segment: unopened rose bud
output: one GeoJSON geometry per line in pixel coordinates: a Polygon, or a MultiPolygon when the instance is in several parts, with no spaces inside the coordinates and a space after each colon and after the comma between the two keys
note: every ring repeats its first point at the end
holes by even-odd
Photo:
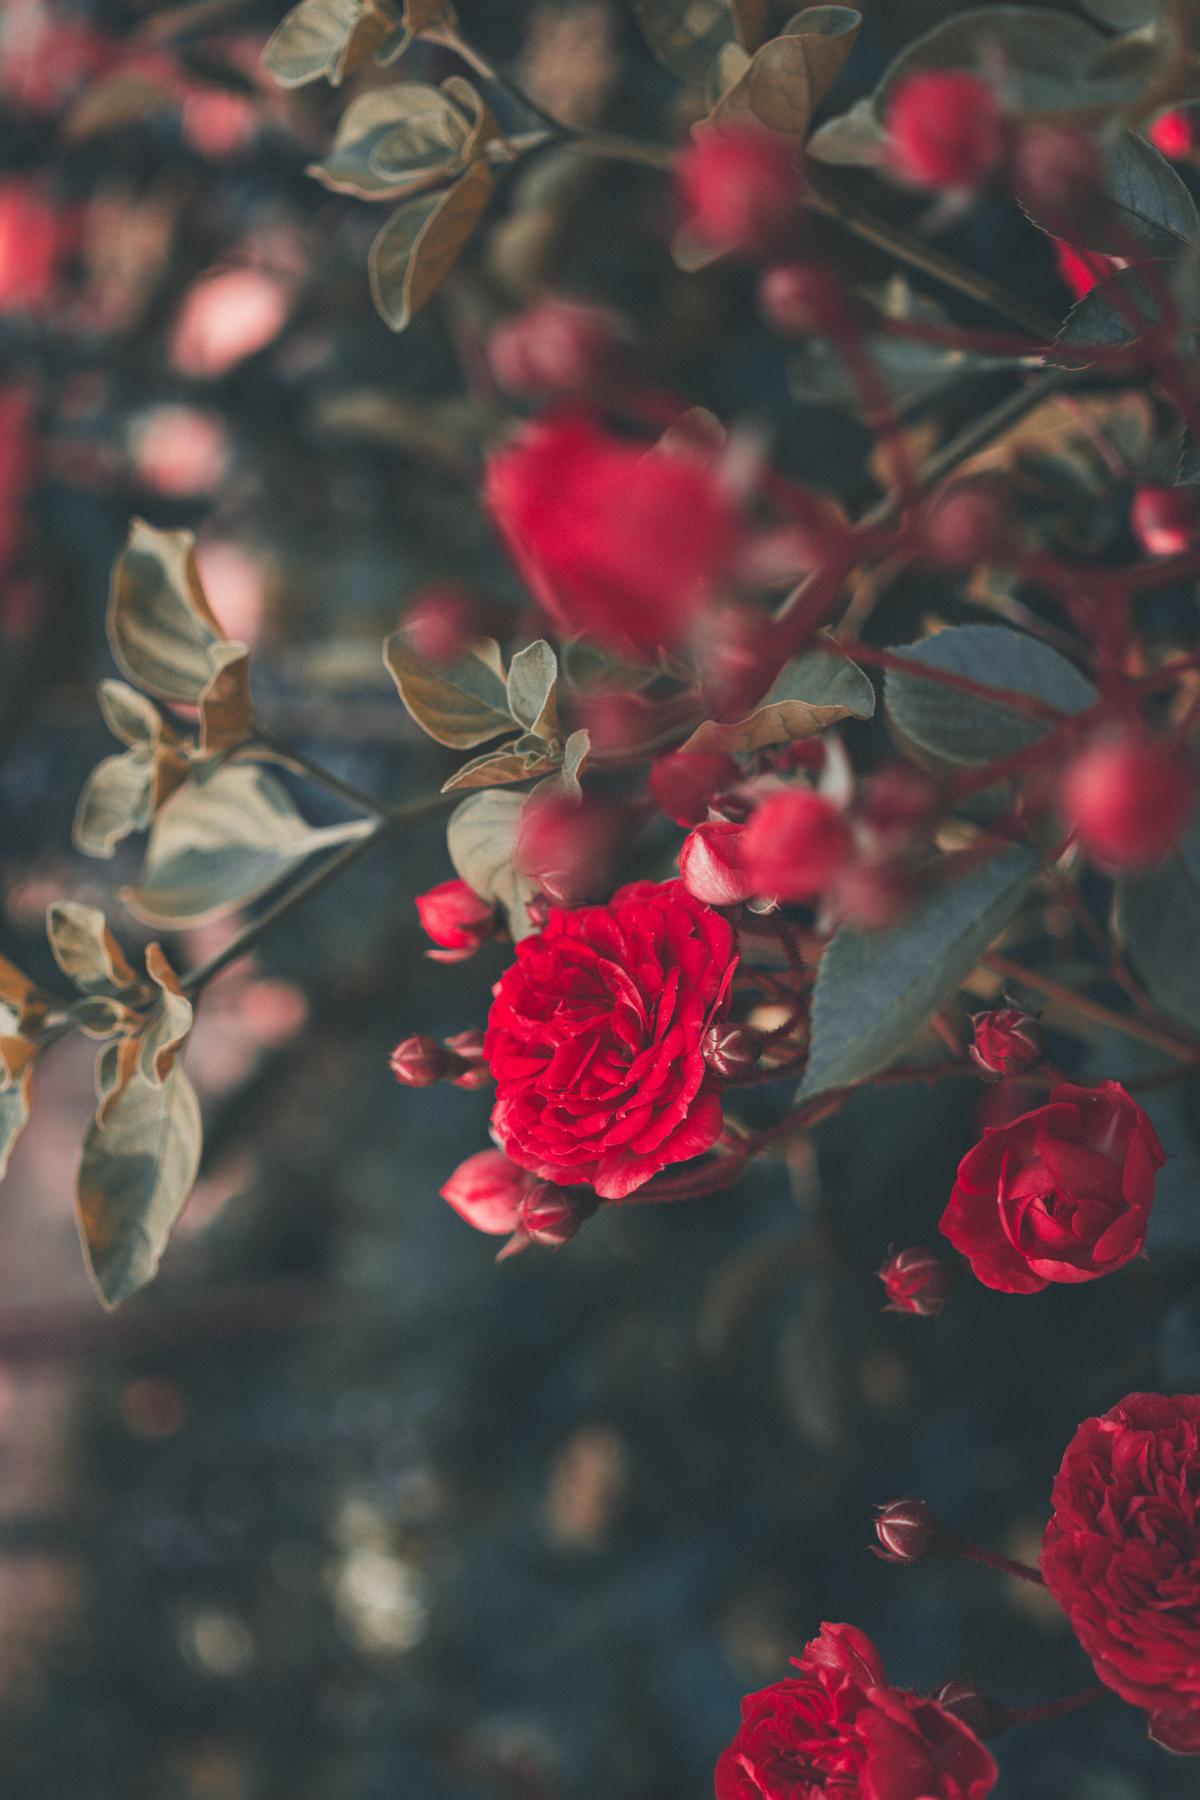
{"type": "Polygon", "coordinates": [[[765,253],[785,239],[798,222],[801,204],[801,181],[796,150],[789,138],[760,126],[743,124],[700,128],[679,158],[678,189],[685,229],[696,239],[718,250],[765,253]]]}
{"type": "Polygon", "coordinates": [[[884,1560],[894,1563],[914,1563],[933,1553],[945,1539],[944,1530],[927,1504],[916,1499],[901,1499],[879,1508],[875,1523],[878,1546],[876,1553],[884,1560]]]}
{"type": "Polygon", "coordinates": [[[413,652],[424,661],[440,667],[451,664],[463,657],[479,633],[480,613],[476,600],[463,588],[447,583],[424,588],[410,601],[404,620],[404,633],[413,652]]]}
{"type": "Polygon", "coordinates": [[[413,1035],[401,1041],[391,1055],[390,1065],[396,1079],[404,1085],[421,1088],[435,1084],[445,1077],[449,1069],[449,1060],[443,1046],[429,1036],[413,1035]]]}
{"type": "Polygon", "coordinates": [[[423,929],[438,948],[425,953],[430,959],[446,963],[460,961],[473,955],[481,945],[497,933],[496,907],[482,900],[464,881],[451,879],[416,897],[415,902],[423,929]]]}
{"type": "Polygon", "coordinates": [[[604,381],[619,364],[623,338],[619,319],[605,308],[562,299],[546,299],[493,329],[488,344],[488,359],[498,383],[511,393],[541,398],[577,396],[604,381]]]}
{"type": "Polygon", "coordinates": [[[744,851],[750,891],[788,901],[813,900],[830,886],[846,868],[852,855],[852,837],[844,816],[831,801],[805,786],[769,794],[745,828],[744,851]]]}
{"type": "Polygon", "coordinates": [[[531,1185],[532,1177],[515,1165],[499,1150],[485,1150],[474,1154],[461,1163],[441,1189],[441,1195],[468,1224],[489,1235],[507,1235],[517,1229],[523,1201],[531,1185]]]}
{"type": "Polygon", "coordinates": [[[706,904],[720,907],[740,904],[756,891],[746,865],[744,849],[745,827],[736,823],[719,821],[699,825],[690,832],[681,849],[679,859],[680,877],[687,891],[706,904]]]}
{"type": "Polygon", "coordinates": [[[758,1062],[762,1049],[762,1034],[751,1027],[718,1021],[708,1029],[702,1041],[702,1050],[706,1064],[722,1080],[736,1079],[748,1073],[758,1062]]]}
{"type": "Polygon", "coordinates": [[[450,1064],[449,1076],[455,1086],[469,1090],[477,1089],[488,1084],[493,1077],[484,1057],[484,1033],[476,1028],[455,1034],[447,1038],[445,1046],[450,1064]]]}
{"type": "Polygon", "coordinates": [[[517,1228],[533,1243],[549,1248],[560,1248],[576,1234],[581,1226],[597,1209],[598,1201],[595,1195],[582,1188],[567,1189],[548,1182],[541,1182],[532,1187],[522,1200],[517,1228]]]}
{"type": "Polygon", "coordinates": [[[956,1678],[945,1683],[929,1697],[945,1711],[950,1713],[981,1738],[996,1736],[1008,1727],[1010,1716],[1008,1709],[992,1699],[970,1678],[956,1678]]]}
{"type": "Polygon", "coordinates": [[[739,769],[730,757],[718,754],[678,750],[658,757],[651,766],[649,784],[655,799],[665,814],[681,826],[694,826],[706,821],[710,800],[724,788],[734,785],[739,779],[739,769]]]}
{"type": "Polygon", "coordinates": [[[1050,124],[1031,125],[1020,133],[1013,155],[1013,183],[1016,195],[1043,227],[1071,242],[1105,218],[1107,211],[1104,165],[1095,140],[1077,128],[1050,124]]]}
{"type": "Polygon", "coordinates": [[[855,322],[858,303],[835,270],[816,263],[794,263],[775,267],[763,277],[759,292],[760,307],[766,322],[783,335],[799,337],[817,335],[838,338],[855,322]]]}
{"type": "Polygon", "coordinates": [[[1176,843],[1196,808],[1197,780],[1187,759],[1178,746],[1130,732],[1095,742],[1079,753],[1065,773],[1061,806],[1084,851],[1106,868],[1116,870],[1146,868],[1161,860],[1176,843]]]}
{"type": "Polygon", "coordinates": [[[1028,1072],[1042,1060],[1043,1050],[1041,1035],[1033,1018],[1018,1008],[1005,1008],[976,1015],[973,1021],[973,1041],[969,1049],[972,1058],[983,1072],[994,1077],[1008,1077],[1028,1072]]]}
{"type": "Polygon", "coordinates": [[[958,70],[931,70],[908,77],[894,92],[887,113],[891,166],[902,179],[918,187],[951,192],[969,192],[978,188],[998,171],[1005,158],[1009,133],[1007,121],[992,87],[978,76],[958,70]]]}
{"type": "Polygon", "coordinates": [[[942,1311],[950,1296],[956,1277],[955,1267],[922,1246],[913,1246],[892,1255],[879,1272],[889,1303],[885,1311],[935,1317],[942,1311]]]}
{"type": "Polygon", "coordinates": [[[1196,543],[1200,524],[1200,507],[1196,487],[1144,484],[1136,491],[1130,514],[1131,525],[1138,542],[1147,555],[1161,557],[1182,555],[1196,543]]]}
{"type": "Polygon", "coordinates": [[[1006,494],[1000,484],[984,479],[961,482],[949,489],[930,505],[919,526],[919,547],[926,560],[942,568],[960,570],[1003,557],[1011,542],[1012,518],[1006,494]]]}

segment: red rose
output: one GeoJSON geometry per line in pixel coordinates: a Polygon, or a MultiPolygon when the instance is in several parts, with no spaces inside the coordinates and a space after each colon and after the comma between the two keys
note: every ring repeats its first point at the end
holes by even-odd
{"type": "Polygon", "coordinates": [[[898,174],[915,186],[956,191],[972,191],[997,172],[1004,159],[1008,142],[1008,125],[991,85],[966,71],[934,69],[911,76],[898,87],[889,105],[888,122],[892,163],[898,174]]]}
{"type": "Polygon", "coordinates": [[[732,928],[724,917],[691,897],[679,882],[637,882],[619,891],[608,905],[552,911],[545,931],[518,944],[515,961],[495,987],[484,1049],[498,1086],[492,1125],[510,1158],[546,1180],[590,1184],[603,1199],[622,1199],[667,1165],[699,1155],[713,1146],[724,1123],[718,1086],[701,1049],[708,1026],[726,1013],[738,958],[732,928]]]}
{"type": "Polygon", "coordinates": [[[496,916],[494,907],[481,899],[465,882],[456,879],[441,884],[416,897],[415,902],[423,929],[440,949],[425,952],[431,959],[443,962],[455,962],[471,956],[482,944],[496,934],[496,916]]]}
{"type": "Polygon", "coordinates": [[[1041,1568],[1048,1587],[1063,1609],[1102,1681],[1128,1701],[1149,1711],[1151,1735],[1167,1749],[1200,1755],[1200,1396],[1132,1393],[1104,1415],[1083,1421],[1065,1452],[1052,1492],[1053,1515],[1042,1543],[1041,1568]]]}
{"type": "Polygon", "coordinates": [[[1052,1282],[1085,1282],[1116,1271],[1137,1255],[1143,1247],[1158,1169],[1166,1159],[1151,1120],[1118,1083],[1110,1081],[1092,1089],[1063,1084],[1052,1090],[1047,1104],[990,1130],[960,1163],[951,1199],[940,1223],[943,1233],[970,1261],[974,1274],[986,1285],[1010,1293],[1037,1293],[1052,1282]]]}
{"type": "Polygon", "coordinates": [[[737,547],[738,525],[733,495],[700,456],[643,447],[615,438],[581,415],[561,415],[535,422],[489,460],[485,487],[488,508],[519,570],[555,625],[567,635],[584,634],[627,654],[641,657],[688,640],[702,608],[737,547]]]}
{"type": "Polygon", "coordinates": [[[889,1686],[876,1648],[865,1634],[851,1626],[826,1624],[794,1665],[802,1672],[745,1698],[741,1728],[716,1765],[715,1800],[815,1800],[823,1794],[873,1800],[984,1800],[998,1775],[993,1757],[969,1728],[932,1700],[889,1686]]]}

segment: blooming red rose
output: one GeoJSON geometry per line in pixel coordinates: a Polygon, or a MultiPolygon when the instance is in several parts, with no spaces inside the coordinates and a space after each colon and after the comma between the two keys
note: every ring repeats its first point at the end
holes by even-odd
{"type": "Polygon", "coordinates": [[[815,1800],[826,1794],[864,1800],[983,1800],[998,1778],[995,1761],[971,1729],[932,1700],[889,1686],[876,1648],[865,1634],[851,1626],[826,1624],[794,1665],[802,1672],[745,1698],[741,1729],[716,1765],[715,1800],[815,1800]]]}
{"type": "Polygon", "coordinates": [[[986,1285],[1010,1293],[1035,1293],[1053,1282],[1085,1282],[1116,1271],[1142,1250],[1158,1171],[1166,1157],[1150,1119],[1118,1082],[1108,1081],[1093,1089],[1063,1083],[1051,1091],[1048,1103],[991,1130],[961,1161],[949,1205],[940,1220],[941,1230],[970,1261],[974,1273],[986,1285]]]}
{"type": "Polygon", "coordinates": [[[439,948],[425,953],[432,959],[443,962],[455,962],[471,956],[482,944],[496,934],[496,909],[480,898],[465,882],[455,879],[443,883],[416,897],[415,902],[423,929],[439,948]]]}
{"type": "Polygon", "coordinates": [[[583,415],[560,415],[535,422],[489,460],[486,481],[487,505],[515,563],[554,624],[565,633],[590,636],[622,652],[640,657],[686,640],[738,545],[738,523],[733,494],[700,455],[643,447],[615,438],[583,415]]]}
{"type": "Polygon", "coordinates": [[[548,1181],[591,1184],[603,1199],[622,1199],[664,1167],[711,1149],[723,1126],[719,1087],[705,1060],[702,1045],[707,1028],[726,1013],[738,958],[733,930],[724,916],[692,898],[679,882],[642,882],[622,888],[608,905],[553,911],[544,931],[517,944],[516,960],[495,987],[484,1049],[498,1086],[492,1126],[511,1159],[548,1181]]]}
{"type": "Polygon", "coordinates": [[[1048,1587],[1063,1609],[1102,1681],[1128,1701],[1149,1711],[1151,1735],[1168,1749],[1200,1755],[1200,1396],[1132,1393],[1104,1415],[1084,1421],[1067,1447],[1052,1493],[1053,1514],[1042,1545],[1041,1568],[1048,1587]]]}

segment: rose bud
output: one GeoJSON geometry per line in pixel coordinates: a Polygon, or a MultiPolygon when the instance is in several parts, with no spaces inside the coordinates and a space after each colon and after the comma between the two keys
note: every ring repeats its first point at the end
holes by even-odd
{"type": "Polygon", "coordinates": [[[1022,1074],[1037,1066],[1043,1055],[1041,1036],[1032,1017],[1018,1008],[1004,1008],[975,1015],[973,1022],[973,1039],[969,1054],[981,1070],[988,1075],[1002,1078],[1022,1074]]]}
{"type": "Polygon", "coordinates": [[[1166,157],[1177,160],[1189,157],[1197,147],[1198,140],[1196,112],[1187,108],[1175,108],[1161,114],[1151,125],[1147,134],[1151,143],[1166,157]]]}
{"type": "Polygon", "coordinates": [[[1071,242],[1085,229],[1101,221],[1107,212],[1104,165],[1096,143],[1086,132],[1066,126],[1046,124],[1025,127],[1017,140],[1013,157],[1013,184],[1017,197],[1043,227],[1071,242]]]}
{"type": "Polygon", "coordinates": [[[884,1311],[933,1317],[941,1313],[950,1296],[957,1274],[953,1265],[922,1246],[913,1246],[891,1255],[878,1274],[884,1284],[889,1303],[884,1311]]]}
{"type": "Polygon", "coordinates": [[[1196,541],[1200,510],[1196,488],[1192,486],[1172,486],[1145,484],[1137,489],[1131,509],[1131,526],[1143,551],[1154,558],[1184,554],[1196,541]]]}
{"type": "Polygon", "coordinates": [[[710,1027],[702,1041],[702,1051],[705,1061],[714,1074],[724,1080],[736,1079],[748,1073],[758,1061],[762,1050],[762,1034],[750,1027],[726,1022],[717,1023],[710,1027]]]}
{"type": "Polygon", "coordinates": [[[552,297],[535,304],[493,329],[488,342],[488,360],[498,384],[511,393],[540,398],[565,397],[579,394],[604,381],[618,365],[624,338],[618,318],[606,308],[552,297]]]}
{"type": "Polygon", "coordinates": [[[410,601],[404,620],[405,635],[414,653],[424,661],[440,667],[451,664],[463,657],[479,632],[479,610],[477,602],[465,589],[447,583],[424,588],[410,601]]]}
{"type": "Polygon", "coordinates": [[[396,1079],[404,1085],[420,1088],[430,1086],[444,1079],[449,1071],[450,1063],[446,1052],[441,1044],[428,1036],[414,1035],[401,1041],[391,1055],[390,1065],[396,1079]]]}
{"type": "Polygon", "coordinates": [[[688,836],[681,849],[679,859],[680,876],[685,887],[695,898],[713,906],[733,906],[741,903],[757,891],[746,864],[744,848],[747,827],[736,823],[720,821],[698,825],[688,836]]]}
{"type": "Polygon", "coordinates": [[[801,204],[801,180],[795,147],[787,137],[757,125],[727,125],[697,129],[678,161],[678,192],[684,228],[689,235],[716,250],[763,254],[782,242],[798,222],[801,204]]]}
{"type": "Polygon", "coordinates": [[[930,1697],[933,1701],[970,1728],[979,1738],[997,1735],[1006,1729],[1010,1722],[1010,1710],[987,1696],[977,1684],[969,1678],[956,1678],[946,1682],[930,1697]]]}
{"type": "Polygon", "coordinates": [[[470,957],[489,939],[496,935],[497,923],[495,908],[480,898],[463,880],[454,879],[443,883],[416,897],[415,902],[423,929],[439,948],[424,953],[432,960],[444,963],[453,963],[470,957]]]}
{"type": "Polygon", "coordinates": [[[949,570],[965,570],[976,564],[1001,558],[1010,546],[1012,521],[1006,494],[1000,484],[982,479],[957,483],[929,505],[918,527],[920,552],[931,563],[949,570]]]}
{"type": "Polygon", "coordinates": [[[919,1500],[905,1498],[885,1505],[878,1510],[875,1523],[878,1546],[875,1553],[885,1561],[901,1564],[914,1563],[935,1552],[945,1540],[946,1533],[927,1504],[919,1500]]]}
{"type": "Polygon", "coordinates": [[[1177,842],[1193,813],[1196,802],[1196,779],[1186,756],[1174,745],[1132,734],[1097,741],[1079,753],[1067,770],[1063,784],[1062,810],[1085,852],[1103,866],[1113,870],[1146,868],[1161,860],[1177,842]]]}
{"type": "Polygon", "coordinates": [[[990,84],[965,71],[933,70],[914,75],[900,84],[890,102],[887,119],[891,167],[904,180],[918,187],[964,193],[975,190],[997,172],[1005,158],[1008,141],[1008,124],[990,84]]]}
{"type": "Polygon", "coordinates": [[[462,1218],[476,1229],[490,1235],[507,1235],[518,1228],[522,1203],[531,1185],[531,1177],[515,1165],[501,1151],[490,1149],[475,1153],[460,1164],[441,1189],[441,1195],[462,1218]]]}
{"type": "Polygon", "coordinates": [[[484,1032],[473,1028],[448,1037],[445,1046],[451,1066],[450,1078],[455,1086],[468,1090],[480,1089],[491,1081],[491,1073],[484,1056],[484,1032]]]}
{"type": "Polygon", "coordinates": [[[723,789],[736,783],[740,777],[738,767],[729,756],[678,749],[656,758],[649,773],[650,790],[662,811],[676,823],[684,827],[702,824],[706,820],[710,800],[723,789]]]}
{"type": "Polygon", "coordinates": [[[539,1182],[526,1193],[520,1207],[518,1229],[533,1243],[552,1249],[560,1248],[576,1234],[580,1227],[597,1209],[599,1202],[594,1193],[582,1188],[565,1188],[549,1182],[539,1182]]]}
{"type": "Polygon", "coordinates": [[[787,901],[813,900],[845,870],[852,853],[852,836],[842,813],[827,799],[808,788],[797,788],[771,794],[759,807],[745,829],[744,853],[751,891],[787,901]]]}
{"type": "Polygon", "coordinates": [[[776,267],[765,274],[760,285],[760,308],[767,323],[785,336],[822,335],[835,338],[844,334],[860,309],[858,303],[837,272],[823,265],[808,263],[793,263],[776,267]]]}

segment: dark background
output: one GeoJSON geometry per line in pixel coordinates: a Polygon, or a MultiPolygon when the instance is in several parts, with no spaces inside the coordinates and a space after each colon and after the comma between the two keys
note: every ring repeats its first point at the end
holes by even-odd
{"type": "MultiPolygon", "coordinates": [[[[1055,1609],[1033,1590],[965,1566],[885,1567],[868,1554],[873,1504],[911,1491],[987,1542],[1035,1558],[1054,1468],[1076,1423],[1136,1386],[1193,1386],[1200,1377],[1196,1311],[1178,1300],[1199,1233],[1185,1098],[1154,1107],[1171,1152],[1150,1264],[1093,1287],[1012,1300],[965,1281],[940,1322],[882,1316],[876,1271],[889,1244],[931,1239],[978,1102],[971,1085],[864,1096],[805,1147],[727,1195],[676,1209],[605,1211],[559,1256],[534,1252],[502,1266],[436,1195],[454,1163],[485,1142],[486,1096],[397,1089],[386,1055],[407,1031],[449,1032],[481,1022],[502,952],[447,970],[424,961],[411,896],[451,872],[435,825],[390,842],[284,927],[206,999],[187,1060],[207,1113],[204,1176],[155,1287],[107,1320],[85,1286],[71,1222],[72,1159],[92,1100],[86,1045],[56,1051],[0,1201],[0,1792],[21,1800],[700,1800],[745,1691],[777,1678],[824,1618],[853,1620],[877,1638],[895,1680],[921,1686],[967,1671],[1013,1705],[1059,1697],[1092,1679],[1055,1609]]],[[[503,625],[519,602],[473,497],[477,416],[465,430],[459,396],[504,421],[478,375],[481,326],[545,281],[621,305],[665,379],[723,415],[768,429],[783,463],[857,505],[871,492],[858,426],[787,398],[780,350],[757,325],[746,276],[681,277],[667,258],[668,198],[658,178],[593,164],[532,228],[513,203],[445,300],[398,339],[372,313],[363,262],[381,211],[325,192],[305,176],[344,103],[322,87],[284,98],[252,69],[279,5],[255,0],[143,62],[149,5],[8,3],[0,20],[0,207],[33,204],[0,260],[0,396],[11,403],[0,453],[0,855],[4,949],[35,977],[53,978],[40,916],[56,897],[104,904],[128,949],[145,938],[115,897],[138,863],[128,845],[110,866],[71,854],[70,817],[86,772],[112,747],[95,708],[107,573],[132,513],[199,532],[215,607],[233,634],[255,637],[256,696],[270,725],[358,785],[395,800],[427,791],[451,765],[409,726],[377,655],[419,584],[453,574],[477,584],[503,625]],[[174,333],[192,284],[214,266],[256,267],[287,290],[286,323],[265,347],[215,376],[181,370],[174,333]],[[79,99],[128,63],[169,98],[88,134],[79,99]],[[195,93],[242,99],[205,132],[195,93]]],[[[462,5],[464,32],[566,117],[655,136],[679,132],[674,83],[646,56],[623,4],[477,4],[462,5]]],[[[1016,1800],[1163,1800],[1195,1793],[1196,1770],[1146,1745],[1141,1715],[1115,1702],[1001,1743],[1002,1793],[1016,1800]]],[[[996,207],[951,235],[954,246],[1061,306],[1044,240],[996,207]]],[[[842,101],[864,86],[932,7],[876,6],[842,101]]],[[[891,642],[913,635],[924,597],[900,589],[879,630],[891,642]]],[[[1004,391],[976,379],[942,403],[953,421],[1004,391]]],[[[222,941],[218,926],[171,946],[185,965],[222,941]]],[[[1093,1075],[1129,1073],[1125,1050],[1095,1046],[1093,1075]]],[[[452,62],[418,48],[407,70],[440,79],[452,62]]],[[[876,755],[881,729],[858,727],[851,749],[876,755]]],[[[331,803],[297,788],[312,819],[331,803]]]]}

